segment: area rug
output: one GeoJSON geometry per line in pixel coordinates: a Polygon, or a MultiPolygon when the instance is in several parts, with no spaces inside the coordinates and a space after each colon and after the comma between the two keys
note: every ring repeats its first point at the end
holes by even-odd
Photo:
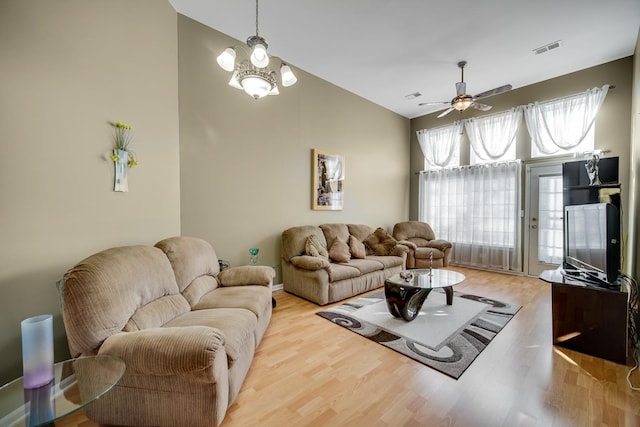
{"type": "Polygon", "coordinates": [[[520,306],[506,303],[474,295],[455,292],[452,306],[446,305],[446,296],[442,290],[436,290],[429,295],[416,319],[410,322],[393,317],[388,311],[383,291],[378,292],[316,313],[320,316],[384,346],[394,350],[443,373],[457,380],[490,342],[520,310],[520,306]]]}

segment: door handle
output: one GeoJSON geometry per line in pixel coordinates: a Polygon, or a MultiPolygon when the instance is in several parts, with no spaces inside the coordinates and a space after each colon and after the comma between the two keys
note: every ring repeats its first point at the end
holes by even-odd
{"type": "Polygon", "coordinates": [[[535,224],[530,227],[533,229],[537,229],[538,228],[537,225],[535,225],[535,224]]]}

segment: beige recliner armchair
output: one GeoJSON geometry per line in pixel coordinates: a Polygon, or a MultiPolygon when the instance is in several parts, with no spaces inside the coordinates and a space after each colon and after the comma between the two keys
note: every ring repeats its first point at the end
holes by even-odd
{"type": "Polygon", "coordinates": [[[414,269],[431,267],[436,268],[447,267],[449,263],[448,259],[452,244],[447,241],[435,238],[435,235],[431,227],[426,223],[418,221],[406,221],[395,224],[393,231],[393,237],[397,240],[399,244],[403,244],[409,248],[406,263],[406,268],[414,269]]]}

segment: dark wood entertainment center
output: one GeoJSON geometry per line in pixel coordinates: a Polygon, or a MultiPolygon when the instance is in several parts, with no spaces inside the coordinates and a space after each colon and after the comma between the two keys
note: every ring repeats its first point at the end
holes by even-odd
{"type": "Polygon", "coordinates": [[[556,270],[546,270],[539,277],[546,282],[551,283],[552,289],[552,316],[553,344],[618,363],[623,364],[627,363],[628,327],[627,323],[628,315],[628,293],[624,291],[591,286],[587,285],[583,282],[565,277],[560,268],[556,270]]]}
{"type": "MultiPolygon", "coordinates": [[[[599,286],[580,280],[580,276],[566,277],[561,266],[556,270],[546,270],[538,277],[552,285],[552,310],[553,344],[618,363],[626,364],[628,351],[628,292],[618,286],[608,288],[599,286]]],[[[587,161],[567,162],[563,164],[563,206],[597,203],[610,203],[621,210],[620,187],[618,180],[618,157],[599,159],[599,184],[592,185],[585,166],[587,161]]]]}
{"type": "Polygon", "coordinates": [[[563,206],[605,202],[609,202],[616,206],[620,211],[621,207],[621,201],[620,196],[621,186],[619,182],[618,167],[619,157],[614,157],[610,158],[602,158],[599,162],[599,178],[602,184],[596,185],[590,185],[590,181],[585,167],[586,161],[565,162],[563,165],[563,206]]]}

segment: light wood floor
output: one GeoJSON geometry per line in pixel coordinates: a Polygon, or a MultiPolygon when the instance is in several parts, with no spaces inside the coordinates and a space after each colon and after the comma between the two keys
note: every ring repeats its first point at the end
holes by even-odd
{"type": "MultiPolygon", "coordinates": [[[[630,390],[625,380],[629,367],[552,346],[550,285],[537,279],[451,267],[466,274],[467,280],[454,289],[521,305],[522,309],[479,356],[459,379],[455,380],[417,362],[331,323],[315,314],[321,307],[280,291],[275,294],[278,305],[237,400],[228,411],[222,427],[273,426],[545,426],[640,426],[640,392],[630,390]]],[[[55,424],[67,427],[96,427],[80,413],[55,424]]],[[[640,374],[634,373],[631,380],[640,387],[640,374]]]]}

